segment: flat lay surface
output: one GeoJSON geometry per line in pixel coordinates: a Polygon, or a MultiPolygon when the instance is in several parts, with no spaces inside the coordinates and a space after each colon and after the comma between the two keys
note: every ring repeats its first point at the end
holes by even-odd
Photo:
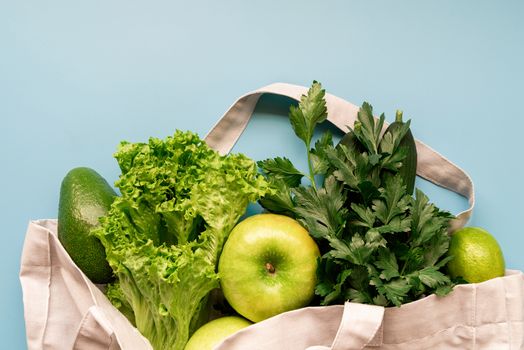
{"type": "MultiPolygon", "coordinates": [[[[300,1],[252,3],[238,1],[156,2],[93,1],[85,4],[60,1],[0,2],[0,153],[3,164],[0,178],[3,188],[0,204],[3,243],[0,256],[1,302],[0,332],[6,348],[21,349],[26,348],[21,288],[18,275],[25,230],[30,219],[57,218],[60,183],[68,170],[84,165],[97,170],[112,184],[120,173],[113,155],[120,141],[145,142],[150,136],[165,138],[177,129],[196,131],[202,138],[226,110],[240,95],[277,81],[309,86],[314,79],[320,81],[327,92],[359,105],[366,101],[372,104],[376,113],[385,113],[387,122],[393,121],[396,109],[402,109],[405,119],[411,119],[413,134],[465,170],[475,182],[476,206],[469,225],[483,227],[499,241],[509,269],[524,270],[522,217],[524,213],[524,166],[522,160],[522,114],[524,63],[524,4],[518,1],[476,1],[385,2],[333,1],[318,3],[300,1]]],[[[296,138],[286,117],[291,101],[283,97],[263,96],[247,129],[233,150],[259,160],[277,156],[290,157],[298,167],[306,168],[303,144],[296,138]]],[[[442,209],[457,213],[468,207],[464,198],[417,178],[416,184],[442,209]]]]}

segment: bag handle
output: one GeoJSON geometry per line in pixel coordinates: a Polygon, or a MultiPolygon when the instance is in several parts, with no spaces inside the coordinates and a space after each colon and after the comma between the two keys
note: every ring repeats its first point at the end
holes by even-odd
{"type": "Polygon", "coordinates": [[[385,308],[381,306],[347,302],[343,305],[335,305],[319,307],[307,307],[286,312],[254,324],[233,334],[215,346],[215,350],[273,349],[278,350],[294,349],[317,350],[358,350],[370,347],[376,347],[380,348],[383,344],[383,324],[385,308]]]}
{"type": "MultiPolygon", "coordinates": [[[[226,111],[205,137],[206,143],[221,154],[227,154],[233,147],[247,126],[259,99],[264,94],[273,94],[288,97],[299,102],[301,96],[307,93],[308,89],[302,86],[283,83],[274,83],[243,95],[226,111]]],[[[469,208],[459,213],[450,224],[449,232],[452,232],[466,225],[472,214],[475,202],[474,185],[469,175],[463,170],[446,158],[419,140],[416,140],[417,156],[417,175],[439,186],[459,194],[468,200],[469,208]]],[[[348,126],[352,126],[356,120],[359,107],[331,94],[325,94],[329,121],[342,131],[347,132],[348,126]]]]}
{"type": "Polygon", "coordinates": [[[382,306],[369,305],[365,304],[346,302],[344,305],[344,309],[338,330],[331,346],[327,347],[318,345],[309,347],[305,350],[359,350],[365,347],[378,347],[382,346],[383,334],[382,324],[385,310],[382,306]]]}
{"type": "Polygon", "coordinates": [[[335,337],[331,350],[362,349],[366,346],[377,347],[382,346],[382,324],[384,316],[385,308],[381,306],[369,305],[349,302],[345,302],[344,309],[340,326],[335,337]]]}

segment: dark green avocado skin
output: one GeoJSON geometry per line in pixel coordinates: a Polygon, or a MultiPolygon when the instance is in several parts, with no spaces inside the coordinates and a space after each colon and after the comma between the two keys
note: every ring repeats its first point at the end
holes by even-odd
{"type": "Polygon", "coordinates": [[[113,272],[106,260],[105,250],[101,242],[95,237],[90,235],[90,231],[99,225],[99,217],[106,215],[116,195],[114,190],[103,177],[94,170],[86,167],[80,167],[70,170],[61,183],[58,213],[58,238],[74,262],[86,275],[93,283],[102,284],[110,282],[113,278],[113,272]]]}

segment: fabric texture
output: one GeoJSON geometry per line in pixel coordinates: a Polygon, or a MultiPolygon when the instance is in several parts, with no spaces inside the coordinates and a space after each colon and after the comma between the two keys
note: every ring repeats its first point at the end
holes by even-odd
{"type": "Polygon", "coordinates": [[[350,303],[343,305],[305,308],[289,312],[258,323],[238,332],[225,340],[214,350],[238,350],[242,349],[263,350],[271,349],[306,350],[401,349],[413,350],[426,349],[524,349],[524,275],[519,271],[508,270],[505,277],[496,278],[479,284],[468,284],[456,286],[451,294],[445,297],[429,296],[423,299],[397,307],[384,308],[376,306],[350,303]]]}
{"type": "Polygon", "coordinates": [[[121,349],[152,350],[151,345],[109,301],[97,286],[93,284],[73,262],[59,241],[56,232],[57,220],[36,220],[29,223],[23,249],[20,276],[22,287],[28,349],[70,350],[99,349],[117,350],[121,349]]]}
{"type": "MultiPolygon", "coordinates": [[[[281,314],[246,328],[229,337],[217,346],[216,350],[340,350],[365,349],[524,349],[524,277],[522,272],[508,270],[505,277],[497,278],[481,283],[456,286],[451,294],[445,297],[430,296],[402,306],[390,308],[352,303],[323,307],[309,307],[281,314]]],[[[41,349],[63,350],[67,349],[152,350],[151,345],[107,299],[98,287],[90,281],[73,262],[56,236],[57,220],[32,220],[28,227],[21,260],[20,277],[22,285],[28,349],[32,350],[41,349]]],[[[205,139],[209,145],[223,154],[229,152],[244,130],[261,95],[267,93],[282,95],[298,100],[308,89],[294,85],[276,83],[241,96],[215,125],[205,139]]],[[[417,141],[418,164],[417,175],[468,198],[470,206],[466,211],[459,213],[452,226],[452,230],[464,226],[470,217],[475,203],[473,182],[465,172],[422,142],[417,141]]],[[[328,120],[343,131],[356,120],[358,107],[327,93],[328,120]]]]}

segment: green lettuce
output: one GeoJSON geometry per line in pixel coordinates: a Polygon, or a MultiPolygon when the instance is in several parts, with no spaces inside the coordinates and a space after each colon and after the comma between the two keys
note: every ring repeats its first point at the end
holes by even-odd
{"type": "Polygon", "coordinates": [[[210,292],[219,286],[219,277],[216,271],[217,262],[224,243],[233,227],[244,213],[249,203],[257,200],[268,191],[268,185],[262,176],[258,174],[255,162],[240,153],[222,156],[210,148],[195,133],[178,131],[174,135],[163,140],[152,137],[148,143],[121,143],[115,155],[121,170],[121,175],[115,184],[121,192],[121,196],[116,198],[108,214],[101,219],[101,227],[93,232],[105,247],[107,259],[117,278],[117,282],[109,288],[109,299],[119,308],[124,308],[140,332],[147,338],[155,349],[183,349],[189,337],[206,319],[208,311],[208,297],[210,292]]]}

